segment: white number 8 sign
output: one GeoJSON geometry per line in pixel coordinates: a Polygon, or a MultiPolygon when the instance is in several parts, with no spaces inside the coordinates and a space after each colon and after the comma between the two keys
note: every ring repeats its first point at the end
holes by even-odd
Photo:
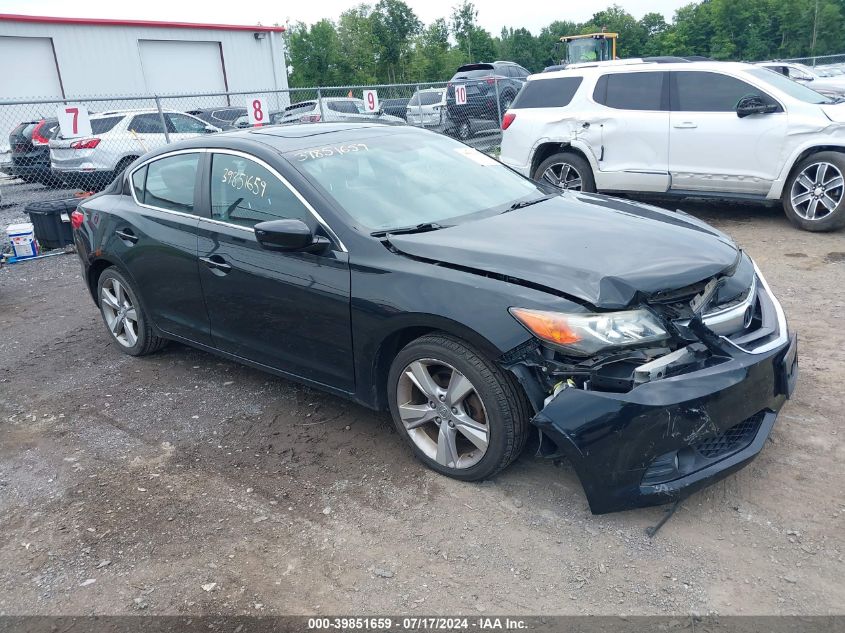
{"type": "Polygon", "coordinates": [[[463,84],[459,84],[455,86],[455,97],[457,105],[466,105],[467,103],[466,86],[463,84]]]}
{"type": "Polygon", "coordinates": [[[249,98],[247,107],[249,123],[253,126],[259,126],[267,123],[267,112],[265,104],[262,98],[258,97],[249,98]]]}

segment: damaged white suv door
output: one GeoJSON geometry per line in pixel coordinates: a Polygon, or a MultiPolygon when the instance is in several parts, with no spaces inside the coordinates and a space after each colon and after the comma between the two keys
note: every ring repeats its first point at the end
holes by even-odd
{"type": "Polygon", "coordinates": [[[614,62],[532,75],[503,119],[502,162],[526,175],[564,188],[588,191],[657,193],[678,196],[707,196],[753,200],[781,200],[791,223],[810,231],[826,231],[845,227],[845,105],[766,69],[742,63],[696,62],[659,64],[614,62]]]}

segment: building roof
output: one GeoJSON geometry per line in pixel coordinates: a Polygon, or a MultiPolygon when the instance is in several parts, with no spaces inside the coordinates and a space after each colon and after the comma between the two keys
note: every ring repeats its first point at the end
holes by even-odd
{"type": "Polygon", "coordinates": [[[51,24],[87,25],[100,26],[120,26],[158,28],[171,28],[204,29],[261,32],[284,32],[285,28],[280,26],[238,25],[208,24],[181,22],[172,22],[141,20],[126,20],[116,19],[60,17],[7,14],[0,14],[0,22],[21,22],[51,24]]]}

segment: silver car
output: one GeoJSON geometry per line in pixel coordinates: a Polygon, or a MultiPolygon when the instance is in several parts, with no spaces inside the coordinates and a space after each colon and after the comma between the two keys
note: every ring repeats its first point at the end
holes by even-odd
{"type": "Polygon", "coordinates": [[[382,123],[388,123],[405,124],[404,120],[399,117],[386,114],[381,111],[375,112],[367,111],[364,100],[350,97],[325,97],[319,100],[313,100],[303,101],[287,107],[282,111],[271,113],[271,124],[282,124],[329,121],[353,122],[360,121],[376,121],[382,123]]]}
{"type": "Polygon", "coordinates": [[[427,88],[416,91],[408,103],[406,111],[406,119],[409,124],[430,129],[441,132],[445,131],[448,119],[446,111],[446,88],[427,88]]]}
{"type": "MultiPolygon", "coordinates": [[[[72,187],[98,189],[109,183],[133,161],[150,150],[163,146],[168,142],[162,123],[162,115],[156,110],[114,110],[90,115],[92,136],[84,138],[65,139],[61,135],[49,141],[51,169],[56,179],[72,187]]],[[[220,129],[186,113],[164,111],[163,116],[171,143],[209,133],[219,132],[220,129]]]]}

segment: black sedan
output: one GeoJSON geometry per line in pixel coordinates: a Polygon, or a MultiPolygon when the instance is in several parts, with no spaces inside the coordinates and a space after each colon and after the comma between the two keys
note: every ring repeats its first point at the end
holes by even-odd
{"type": "Polygon", "coordinates": [[[86,284],[120,350],[132,355],[148,355],[172,339],[338,394],[375,409],[389,409],[399,432],[419,459],[438,472],[467,481],[490,477],[518,458],[533,427],[543,456],[569,458],[581,479],[592,510],[597,513],[675,500],[743,466],[760,451],[797,377],[796,345],[782,310],[756,266],[728,237],[694,218],[604,196],[547,189],[453,139],[412,127],[325,123],[237,131],[174,144],[143,156],[106,190],[86,200],[72,217],[86,284]]]}

